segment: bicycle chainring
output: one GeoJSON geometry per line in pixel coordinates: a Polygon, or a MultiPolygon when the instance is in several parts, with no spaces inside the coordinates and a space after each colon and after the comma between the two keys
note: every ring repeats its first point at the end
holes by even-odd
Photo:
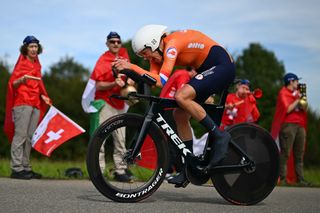
{"type": "Polygon", "coordinates": [[[191,166],[187,166],[186,169],[186,174],[188,179],[192,184],[197,185],[202,185],[206,183],[207,183],[210,178],[210,176],[209,174],[205,174],[196,168],[192,168],[191,166]]]}

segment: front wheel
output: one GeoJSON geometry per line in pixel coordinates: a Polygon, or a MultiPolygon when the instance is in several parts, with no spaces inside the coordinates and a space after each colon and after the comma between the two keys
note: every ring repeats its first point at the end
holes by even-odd
{"type": "MultiPolygon", "coordinates": [[[[220,195],[230,202],[239,205],[253,205],[265,199],[272,191],[276,185],[279,174],[279,153],[276,145],[273,139],[266,130],[254,124],[248,123],[241,123],[231,127],[227,130],[231,135],[232,139],[254,162],[253,168],[245,168],[237,172],[231,173],[217,173],[212,176],[212,180],[216,189],[220,195]]],[[[236,151],[234,147],[229,146],[228,154],[221,164],[224,165],[240,165],[245,163],[243,157],[236,151]]]]}
{"type": "Polygon", "coordinates": [[[164,179],[168,163],[168,150],[165,136],[156,124],[152,123],[138,155],[133,160],[125,160],[130,154],[136,138],[140,131],[144,118],[140,115],[127,113],[112,117],[99,126],[95,132],[88,146],[87,159],[87,169],[91,180],[96,188],[105,196],[112,200],[120,202],[136,202],[146,198],[156,191],[164,179]],[[104,148],[104,155],[101,160],[101,153],[104,148]],[[121,173],[126,175],[121,177],[121,173]]]}

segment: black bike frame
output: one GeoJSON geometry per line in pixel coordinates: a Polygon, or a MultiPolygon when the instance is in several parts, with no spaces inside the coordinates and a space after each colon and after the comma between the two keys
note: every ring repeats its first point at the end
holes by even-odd
{"type": "MultiPolygon", "coordinates": [[[[153,121],[159,126],[166,135],[178,148],[184,156],[189,157],[195,157],[189,149],[185,145],[181,139],[176,132],[172,129],[168,123],[161,114],[165,108],[177,108],[178,106],[174,99],[169,99],[161,98],[153,96],[138,94],[129,95],[139,99],[150,100],[150,106],[145,115],[144,121],[141,127],[141,131],[139,133],[136,137],[136,142],[134,143],[134,147],[131,147],[132,153],[126,158],[133,161],[139,154],[145,138],[153,121]]],[[[217,166],[213,169],[215,173],[216,172],[228,171],[228,172],[241,169],[245,167],[252,166],[254,163],[241,147],[240,147],[231,139],[230,144],[238,154],[242,156],[244,160],[244,163],[237,165],[231,165],[217,166]]],[[[207,104],[202,105],[205,109],[209,115],[211,115],[215,122],[220,125],[221,120],[224,109],[224,104],[228,93],[224,91],[221,97],[219,105],[207,104]]],[[[205,147],[209,146],[207,143],[205,147]]]]}

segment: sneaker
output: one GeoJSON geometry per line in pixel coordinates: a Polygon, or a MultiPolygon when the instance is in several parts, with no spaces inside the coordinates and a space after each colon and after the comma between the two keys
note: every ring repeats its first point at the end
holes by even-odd
{"type": "Polygon", "coordinates": [[[280,178],[279,185],[284,186],[285,186],[289,185],[286,179],[287,178],[280,178]]]}
{"type": "Polygon", "coordinates": [[[135,177],[134,176],[132,172],[128,169],[125,169],[125,174],[131,178],[135,177]]]}
{"type": "Polygon", "coordinates": [[[133,182],[132,178],[127,175],[126,173],[124,174],[119,174],[115,172],[114,175],[115,180],[120,182],[124,182],[131,183],[133,182]]]}
{"type": "Polygon", "coordinates": [[[23,170],[18,172],[12,171],[12,172],[10,177],[14,179],[21,179],[28,180],[32,178],[32,174],[29,173],[23,170]]]}
{"type": "Polygon", "coordinates": [[[304,180],[300,180],[296,183],[300,186],[306,186],[304,187],[308,186],[311,186],[311,183],[303,179],[304,180]]]}
{"type": "Polygon", "coordinates": [[[31,175],[31,179],[41,179],[42,177],[43,176],[39,173],[37,173],[31,170],[32,171],[24,171],[27,173],[31,175]]]}
{"type": "Polygon", "coordinates": [[[184,169],[182,172],[181,172],[177,175],[169,179],[168,178],[168,183],[173,184],[175,184],[176,189],[177,188],[181,187],[185,188],[189,183],[189,181],[186,176],[185,171],[184,169]]]}

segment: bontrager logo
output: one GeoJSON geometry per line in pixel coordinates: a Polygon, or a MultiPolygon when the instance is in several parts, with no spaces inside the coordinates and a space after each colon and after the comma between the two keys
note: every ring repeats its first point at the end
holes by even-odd
{"type": "Polygon", "coordinates": [[[180,149],[181,149],[184,155],[187,156],[187,153],[190,153],[191,155],[191,151],[188,149],[187,149],[185,145],[175,132],[172,129],[164,119],[159,112],[158,115],[159,116],[156,120],[159,124],[163,130],[165,130],[166,133],[171,139],[178,147],[180,149]]]}
{"type": "Polygon", "coordinates": [[[204,44],[200,43],[189,43],[188,46],[188,48],[197,48],[202,49],[206,46],[204,44]]]}
{"type": "Polygon", "coordinates": [[[117,192],[116,195],[117,197],[131,199],[129,198],[134,198],[139,197],[149,192],[150,191],[156,186],[160,179],[163,174],[163,169],[161,168],[160,167],[159,172],[157,176],[153,182],[147,187],[141,191],[140,191],[136,193],[129,194],[117,192]]]}

